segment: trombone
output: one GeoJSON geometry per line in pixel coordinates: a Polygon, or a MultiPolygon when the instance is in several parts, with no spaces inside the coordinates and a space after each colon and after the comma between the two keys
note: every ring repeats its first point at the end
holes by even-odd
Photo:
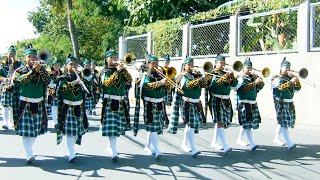
{"type": "MultiPolygon", "coordinates": [[[[216,75],[212,73],[211,73],[214,68],[213,64],[209,61],[207,61],[202,65],[204,66],[195,66],[193,67],[203,68],[203,72],[204,70],[205,74],[207,74],[212,76],[221,77],[220,75],[216,75]]],[[[232,67],[233,70],[239,72],[243,69],[243,65],[241,61],[235,61],[232,65],[230,64],[226,64],[227,66],[232,67]]],[[[227,69],[226,67],[225,69],[227,69]]]]}
{"type": "Polygon", "coordinates": [[[134,69],[137,70],[139,69],[135,66],[136,61],[136,57],[135,54],[131,53],[127,53],[124,57],[124,60],[123,61],[127,67],[128,68],[134,69]]]}
{"type": "MultiPolygon", "coordinates": [[[[308,70],[306,68],[302,68],[298,71],[292,70],[288,70],[290,71],[289,75],[292,74],[290,75],[296,77],[298,76],[300,81],[310,86],[315,88],[316,87],[315,83],[312,82],[306,79],[308,76],[308,70]],[[295,75],[296,74],[298,75],[295,75]]],[[[288,78],[287,80],[289,80],[288,78]]]]}
{"type": "Polygon", "coordinates": [[[161,72],[162,71],[157,68],[154,68],[159,75],[163,78],[166,78],[169,84],[174,87],[178,89],[177,90],[181,93],[184,94],[183,90],[182,89],[179,85],[169,78],[164,74],[161,72]]]}

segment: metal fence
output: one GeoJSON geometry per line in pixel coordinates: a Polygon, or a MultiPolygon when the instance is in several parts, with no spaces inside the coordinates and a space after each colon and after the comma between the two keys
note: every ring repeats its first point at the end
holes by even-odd
{"type": "Polygon", "coordinates": [[[152,38],[153,40],[152,45],[153,43],[153,54],[158,57],[160,58],[165,57],[163,56],[167,54],[169,55],[171,59],[180,59],[182,56],[182,46],[183,36],[183,32],[184,31],[180,30],[175,33],[171,34],[168,34],[164,37],[159,37],[155,35],[154,34],[152,38]],[[163,38],[167,39],[165,40],[167,41],[163,41],[163,38]]]}
{"type": "Polygon", "coordinates": [[[320,3],[315,3],[310,5],[310,41],[310,50],[320,50],[320,3]]]}
{"type": "Polygon", "coordinates": [[[298,7],[294,7],[292,8],[284,9],[280,10],[238,17],[238,55],[273,53],[281,52],[286,51],[297,51],[297,35],[298,7]]]}
{"type": "Polygon", "coordinates": [[[143,35],[139,35],[127,37],[125,39],[125,53],[132,53],[136,55],[137,60],[140,60],[145,58],[145,54],[148,52],[147,48],[148,34],[141,34],[143,35]]]}
{"type": "Polygon", "coordinates": [[[195,25],[190,26],[189,45],[190,55],[193,57],[205,57],[214,56],[217,54],[228,54],[229,52],[229,46],[230,24],[230,20],[228,19],[226,20],[222,20],[203,24],[195,25]]]}

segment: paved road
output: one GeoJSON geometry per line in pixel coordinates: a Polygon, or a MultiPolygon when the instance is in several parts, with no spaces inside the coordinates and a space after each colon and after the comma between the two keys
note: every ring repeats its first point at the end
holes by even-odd
{"type": "Polygon", "coordinates": [[[271,142],[274,134],[275,124],[273,118],[263,117],[263,123],[259,130],[254,131],[254,136],[256,143],[261,145],[256,152],[251,152],[247,149],[239,146],[235,142],[238,132],[236,123],[226,131],[228,143],[234,148],[232,152],[224,154],[209,147],[212,136],[213,124],[209,123],[196,137],[197,146],[203,152],[197,158],[193,158],[179,149],[183,134],[182,126],[176,135],[165,133],[160,138],[160,149],[165,155],[160,161],[156,161],[153,157],[146,155],[143,150],[146,134],[145,130],[140,130],[137,137],[134,137],[132,132],[128,132],[118,140],[118,149],[120,153],[120,158],[118,162],[112,162],[106,150],[108,139],[100,135],[99,128],[99,117],[90,117],[90,130],[83,138],[83,145],[75,148],[80,157],[73,163],[67,163],[68,152],[65,140],[61,145],[57,146],[55,141],[56,137],[51,121],[48,133],[38,138],[34,146],[34,152],[37,156],[33,165],[25,165],[24,152],[20,136],[15,135],[13,130],[6,131],[0,130],[0,180],[30,179],[34,180],[81,179],[140,179],[253,179],[320,179],[320,126],[309,127],[303,124],[297,125],[296,129],[290,132],[294,141],[300,145],[292,151],[288,152],[286,147],[278,147],[271,142]]]}

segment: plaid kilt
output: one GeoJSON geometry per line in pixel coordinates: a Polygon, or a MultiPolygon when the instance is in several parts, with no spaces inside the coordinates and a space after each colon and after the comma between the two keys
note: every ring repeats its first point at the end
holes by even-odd
{"type": "Polygon", "coordinates": [[[164,99],[165,105],[171,106],[172,100],[172,94],[170,93],[166,93],[166,96],[165,94],[164,99]]]}
{"type": "Polygon", "coordinates": [[[95,101],[94,96],[90,96],[92,97],[86,97],[85,102],[85,109],[87,110],[91,110],[95,109],[96,104],[95,101]]]}
{"type": "Polygon", "coordinates": [[[81,113],[80,117],[76,117],[74,114],[73,110],[73,106],[69,106],[69,108],[67,112],[67,115],[65,119],[64,131],[63,134],[66,135],[75,136],[79,136],[85,134],[85,130],[81,116],[82,118],[82,110],[81,113]]]}
{"type": "MultiPolygon", "coordinates": [[[[198,132],[201,122],[201,116],[199,112],[197,111],[196,107],[193,103],[189,103],[189,124],[190,128],[194,128],[196,133],[197,132],[198,132]]],[[[185,116],[185,105],[183,105],[181,109],[181,114],[180,114],[182,119],[185,119],[184,114],[185,116]]]]}
{"type": "Polygon", "coordinates": [[[276,111],[277,117],[277,121],[281,126],[282,127],[290,128],[294,128],[295,124],[296,116],[294,103],[292,102],[285,102],[277,100],[274,100],[276,111]]]}
{"type": "Polygon", "coordinates": [[[238,104],[238,116],[239,124],[242,124],[243,128],[246,129],[258,129],[259,127],[259,123],[261,123],[261,118],[258,107],[257,102],[256,104],[252,104],[252,121],[247,121],[246,118],[246,112],[245,103],[242,102],[238,104]]]}
{"type": "Polygon", "coordinates": [[[53,105],[46,103],[46,109],[47,115],[51,115],[52,113],[52,111],[51,106],[53,105]]]}
{"type": "Polygon", "coordinates": [[[111,108],[111,104],[112,100],[110,99],[108,99],[106,104],[106,108],[101,130],[102,132],[102,136],[117,136],[124,135],[125,133],[126,122],[125,117],[124,110],[123,106],[121,102],[119,102],[119,107],[118,111],[112,111],[111,108]]]}
{"type": "Polygon", "coordinates": [[[30,106],[29,103],[27,103],[23,112],[20,120],[18,123],[17,133],[19,136],[32,137],[36,137],[47,132],[47,128],[46,127],[42,127],[42,115],[43,115],[42,111],[42,107],[41,103],[42,102],[38,103],[38,113],[36,114],[32,114],[30,110],[30,106]]]}
{"type": "Polygon", "coordinates": [[[8,91],[4,91],[3,93],[2,91],[1,99],[1,103],[3,107],[12,107],[13,103],[13,98],[12,93],[11,93],[8,91]]]}
{"type": "Polygon", "coordinates": [[[223,100],[221,102],[219,112],[220,110],[220,117],[218,117],[218,113],[216,107],[216,102],[220,100],[221,100],[220,98],[216,97],[213,96],[211,101],[208,103],[211,103],[212,107],[212,111],[214,115],[213,122],[218,123],[216,122],[220,122],[222,123],[227,127],[229,126],[232,119],[233,112],[232,105],[229,97],[229,100],[228,98],[229,106],[223,102],[226,101],[222,99],[223,100]]]}
{"type": "MultiPolygon", "coordinates": [[[[151,123],[146,123],[146,120],[145,123],[145,129],[150,132],[157,132],[158,134],[162,134],[163,126],[164,126],[163,119],[163,112],[162,110],[160,111],[157,110],[157,106],[155,105],[154,104],[152,108],[153,116],[153,122],[151,123]]],[[[147,108],[146,101],[144,101],[144,117],[147,117],[147,108]]]]}

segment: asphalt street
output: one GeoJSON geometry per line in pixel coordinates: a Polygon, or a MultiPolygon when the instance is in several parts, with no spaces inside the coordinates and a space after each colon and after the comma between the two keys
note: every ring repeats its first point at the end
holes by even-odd
{"type": "MultiPolygon", "coordinates": [[[[69,180],[84,179],[142,179],[257,179],[320,179],[320,126],[304,124],[297,122],[296,128],[290,131],[291,137],[298,146],[290,152],[286,147],[279,147],[272,142],[276,126],[274,116],[262,117],[263,121],[259,129],[253,131],[255,142],[261,146],[252,153],[248,147],[240,147],[236,142],[239,129],[235,121],[230,128],[226,130],[227,140],[232,147],[234,151],[224,154],[210,147],[211,140],[213,135],[213,123],[209,122],[196,136],[196,144],[202,152],[196,159],[179,149],[183,135],[183,127],[182,123],[176,135],[170,134],[165,131],[161,136],[159,146],[164,155],[162,159],[156,161],[153,156],[147,155],[143,150],[146,137],[146,132],[141,124],[141,129],[135,138],[130,130],[125,135],[120,137],[117,142],[120,155],[117,162],[112,162],[107,150],[108,138],[102,137],[99,131],[99,116],[91,116],[89,132],[83,136],[82,146],[76,146],[78,157],[73,163],[68,163],[68,151],[65,139],[62,144],[56,146],[56,136],[52,120],[49,121],[49,132],[36,140],[34,147],[34,152],[36,159],[32,165],[26,165],[24,151],[21,139],[12,129],[7,131],[0,130],[0,180],[28,179],[37,180],[65,179],[69,180]]],[[[131,113],[135,112],[132,107],[131,113]]]]}

